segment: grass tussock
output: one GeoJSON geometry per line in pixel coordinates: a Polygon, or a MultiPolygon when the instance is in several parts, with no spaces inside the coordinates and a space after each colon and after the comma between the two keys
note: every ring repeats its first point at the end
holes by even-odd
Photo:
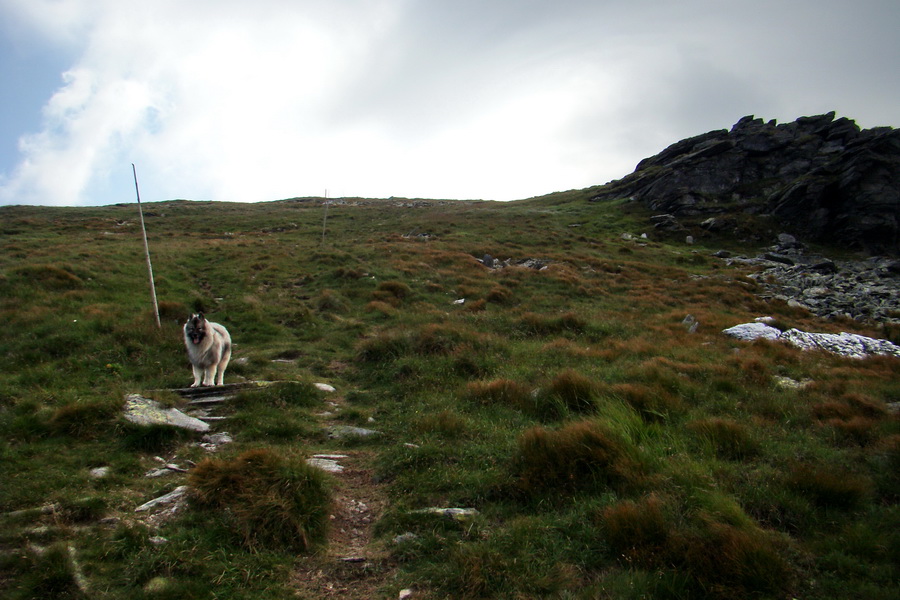
{"type": "Polygon", "coordinates": [[[329,490],[322,472],[307,465],[303,461],[283,458],[271,450],[259,449],[246,452],[233,459],[206,459],[190,473],[189,484],[192,488],[194,504],[198,509],[222,511],[230,527],[239,534],[245,546],[252,549],[282,549],[303,552],[309,551],[323,542],[326,536],[331,499],[329,490]]]}
{"type": "Polygon", "coordinates": [[[644,475],[642,465],[633,457],[633,453],[626,442],[596,422],[584,421],[568,424],[556,430],[535,427],[528,430],[520,436],[514,460],[514,471],[520,491],[530,496],[561,490],[570,490],[607,486],[619,489],[640,485],[644,475]]]}
{"type": "Polygon", "coordinates": [[[466,389],[466,394],[469,399],[483,405],[501,404],[519,408],[526,407],[532,391],[523,384],[507,378],[501,378],[488,381],[476,381],[468,383],[466,389]]]}
{"type": "Polygon", "coordinates": [[[744,460],[757,455],[760,451],[760,445],[753,437],[748,427],[730,419],[718,418],[709,418],[693,421],[687,424],[687,428],[699,438],[708,443],[712,448],[716,456],[730,460],[744,460]]]}
{"type": "Polygon", "coordinates": [[[849,509],[859,506],[870,496],[873,488],[872,481],[867,477],[841,469],[833,469],[815,465],[799,464],[791,468],[786,477],[786,485],[796,492],[808,498],[818,506],[826,508],[849,509]]]}
{"type": "Polygon", "coordinates": [[[701,518],[695,524],[674,518],[674,509],[653,493],[638,501],[627,500],[607,508],[601,513],[600,522],[604,538],[614,556],[626,564],[648,570],[673,571],[684,576],[682,593],[690,597],[701,592],[704,597],[723,598],[747,597],[758,594],[779,594],[789,587],[793,573],[775,537],[755,527],[742,527],[701,518]]]}

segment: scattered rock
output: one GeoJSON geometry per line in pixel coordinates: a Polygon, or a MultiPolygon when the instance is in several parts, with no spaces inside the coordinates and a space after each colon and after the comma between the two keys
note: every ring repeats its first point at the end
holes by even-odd
{"type": "Polygon", "coordinates": [[[724,330],[723,333],[731,337],[744,341],[752,341],[760,338],[772,340],[778,339],[781,334],[780,330],[764,323],[760,322],[754,322],[737,325],[724,330]]]}
{"type": "Polygon", "coordinates": [[[813,381],[810,379],[805,379],[801,381],[797,381],[791,378],[783,376],[775,376],[774,379],[776,386],[785,389],[792,389],[797,390],[804,389],[812,385],[813,381]]]}
{"type": "Polygon", "coordinates": [[[189,416],[174,408],[165,409],[157,402],[151,399],[145,398],[137,394],[127,394],[124,416],[126,420],[141,426],[162,425],[167,425],[204,433],[211,428],[208,424],[196,418],[189,416]]]}
{"type": "Polygon", "coordinates": [[[347,458],[347,455],[335,454],[331,455],[325,454],[319,454],[307,459],[306,458],[306,463],[313,467],[321,469],[327,472],[336,473],[341,473],[344,471],[344,467],[337,462],[341,459],[347,458]]]}
{"type": "Polygon", "coordinates": [[[149,501],[141,505],[135,509],[135,512],[145,512],[158,507],[165,506],[176,505],[183,502],[189,489],[188,486],[183,485],[178,487],[171,492],[155,499],[149,501]]]}
{"type": "Polygon", "coordinates": [[[110,474],[111,468],[107,466],[94,468],[89,471],[90,477],[97,479],[101,479],[105,478],[110,474]]]}
{"type": "Polygon", "coordinates": [[[478,509],[468,508],[448,508],[430,507],[432,508],[421,509],[412,511],[413,514],[426,514],[437,515],[451,519],[459,522],[466,523],[471,522],[479,513],[478,509]]]}
{"type": "Polygon", "coordinates": [[[322,383],[315,383],[314,386],[319,390],[325,392],[332,393],[336,391],[336,388],[328,384],[322,383]]]}
{"type": "Polygon", "coordinates": [[[854,358],[862,358],[872,355],[884,355],[900,357],[900,348],[889,341],[876,339],[865,336],[843,332],[838,334],[804,332],[793,328],[783,332],[775,328],[760,322],[742,324],[726,329],[722,333],[744,341],[750,341],[761,338],[771,340],[777,340],[785,342],[803,350],[822,350],[842,356],[854,358]]]}
{"type": "Polygon", "coordinates": [[[356,437],[365,438],[380,435],[380,432],[373,430],[351,426],[336,425],[327,428],[327,436],[334,439],[342,439],[356,437]]]}
{"type": "Polygon", "coordinates": [[[686,327],[687,331],[691,334],[696,333],[699,327],[699,323],[693,315],[688,314],[682,321],[682,325],[686,327]]]}
{"type": "Polygon", "coordinates": [[[401,544],[414,541],[420,538],[417,534],[411,532],[407,532],[396,536],[392,540],[394,544],[401,544]]]}
{"type": "Polygon", "coordinates": [[[412,598],[413,596],[413,591],[410,589],[404,589],[400,591],[398,596],[398,600],[408,600],[412,598]]]}

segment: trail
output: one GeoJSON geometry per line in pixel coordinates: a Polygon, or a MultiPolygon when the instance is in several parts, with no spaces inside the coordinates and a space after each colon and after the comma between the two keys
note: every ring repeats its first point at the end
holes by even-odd
{"type": "MultiPolygon", "coordinates": [[[[389,554],[374,538],[372,528],[384,511],[387,501],[385,491],[374,481],[373,452],[368,450],[337,450],[327,453],[344,470],[332,474],[334,506],[331,519],[327,546],[314,555],[301,557],[291,580],[299,598],[312,600],[317,598],[370,599],[379,597],[377,590],[394,576],[395,567],[389,559],[389,554]]],[[[334,413],[340,412],[343,398],[331,398],[332,409],[320,417],[323,429],[335,424],[334,413]]]]}

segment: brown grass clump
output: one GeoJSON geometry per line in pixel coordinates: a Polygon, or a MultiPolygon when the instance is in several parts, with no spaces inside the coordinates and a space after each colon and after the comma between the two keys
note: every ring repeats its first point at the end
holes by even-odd
{"type": "Polygon", "coordinates": [[[596,386],[593,381],[573,370],[569,369],[560,373],[553,378],[547,388],[547,393],[562,402],[565,407],[573,412],[584,413],[592,411],[595,407],[596,386]]]}
{"type": "Polygon", "coordinates": [[[386,281],[379,284],[373,294],[374,300],[384,301],[388,302],[396,306],[403,300],[411,295],[411,288],[405,283],[398,281],[386,281]]]}
{"type": "Polygon", "coordinates": [[[249,450],[232,460],[206,459],[190,473],[188,481],[193,490],[193,501],[197,508],[221,510],[228,525],[242,537],[244,545],[251,549],[268,549],[279,548],[296,551],[308,551],[325,540],[331,504],[331,497],[323,473],[302,461],[284,459],[270,449],[249,450]]]}
{"type": "Polygon", "coordinates": [[[82,288],[85,282],[79,277],[67,269],[53,265],[26,265],[15,270],[15,273],[25,278],[30,282],[51,290],[67,290],[82,288]]]}
{"type": "Polygon", "coordinates": [[[718,418],[709,418],[691,422],[686,427],[695,434],[707,440],[711,443],[717,456],[732,460],[742,460],[757,455],[760,449],[759,444],[752,437],[747,427],[730,419],[718,418]]]}
{"type": "Polygon", "coordinates": [[[514,469],[520,490],[529,495],[561,490],[570,490],[598,485],[606,485],[619,488],[632,486],[639,483],[643,477],[641,466],[630,455],[630,449],[625,442],[597,423],[587,421],[571,423],[557,430],[550,430],[540,427],[529,429],[519,438],[514,469]]]}
{"type": "Polygon", "coordinates": [[[659,386],[651,386],[635,383],[620,383],[604,389],[604,393],[608,393],[626,402],[636,409],[645,420],[656,421],[667,419],[670,413],[680,410],[681,404],[677,398],[659,386]]]}
{"type": "Polygon", "coordinates": [[[366,305],[365,308],[366,312],[380,313],[385,316],[391,316],[397,313],[397,309],[389,303],[381,301],[373,300],[366,305]]]}
{"type": "Polygon", "coordinates": [[[703,518],[697,525],[678,524],[670,517],[663,501],[657,495],[651,495],[637,502],[625,501],[605,509],[601,514],[600,521],[605,540],[614,554],[628,564],[649,570],[675,570],[688,575],[691,581],[690,587],[703,592],[703,597],[724,598],[736,598],[761,593],[775,593],[785,588],[790,581],[791,571],[771,535],[756,528],[741,528],[703,518]]]}
{"type": "Polygon", "coordinates": [[[498,304],[506,304],[510,302],[512,298],[512,291],[506,287],[498,285],[492,288],[485,297],[488,302],[498,304]]]}
{"type": "Polygon", "coordinates": [[[664,513],[662,500],[656,495],[651,495],[638,502],[625,501],[605,509],[602,514],[601,520],[604,537],[613,553],[623,558],[628,562],[650,567],[665,563],[670,544],[671,531],[672,527],[664,513]]]}
{"type": "Polygon", "coordinates": [[[546,335],[557,334],[566,332],[583,333],[588,327],[588,322],[573,312],[567,312],[560,315],[554,315],[550,316],[529,312],[525,312],[520,319],[520,326],[527,333],[534,335],[546,335]]]}
{"type": "Polygon", "coordinates": [[[465,389],[469,399],[484,405],[497,404],[504,404],[520,408],[525,406],[530,396],[530,390],[524,385],[509,379],[497,379],[490,381],[480,381],[470,382],[465,389]]]}
{"type": "Polygon", "coordinates": [[[870,494],[872,487],[872,482],[866,477],[838,469],[828,468],[805,464],[797,464],[791,469],[786,478],[786,483],[789,488],[807,497],[819,506],[846,509],[852,508],[862,503],[870,494]]]}
{"type": "Polygon", "coordinates": [[[458,438],[463,436],[468,429],[468,425],[465,419],[452,411],[445,410],[438,413],[426,415],[420,418],[414,425],[415,429],[422,433],[435,433],[448,438],[458,438]]]}

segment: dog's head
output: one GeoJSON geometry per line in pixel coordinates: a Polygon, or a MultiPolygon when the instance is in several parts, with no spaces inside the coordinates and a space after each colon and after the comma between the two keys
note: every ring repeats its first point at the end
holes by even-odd
{"type": "Polygon", "coordinates": [[[206,335],[207,324],[208,322],[202,312],[192,315],[184,325],[184,332],[186,339],[190,340],[191,343],[197,345],[201,343],[206,335]]]}

